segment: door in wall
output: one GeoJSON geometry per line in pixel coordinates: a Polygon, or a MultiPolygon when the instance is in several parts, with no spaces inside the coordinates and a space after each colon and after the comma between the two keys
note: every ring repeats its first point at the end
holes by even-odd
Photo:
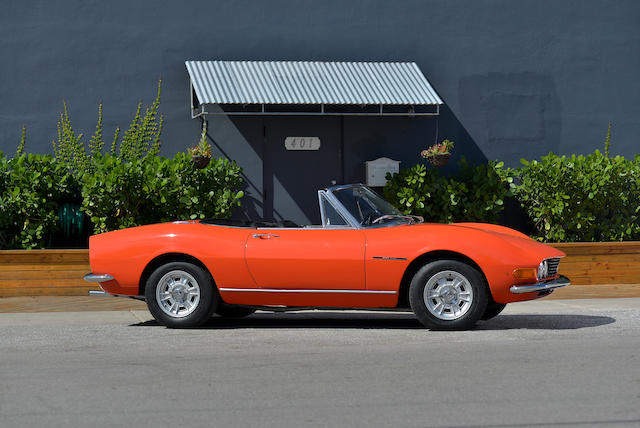
{"type": "Polygon", "coordinates": [[[264,157],[263,162],[264,208],[265,218],[273,218],[277,220],[290,220],[302,225],[311,224],[320,224],[320,216],[316,191],[340,183],[342,174],[341,140],[342,134],[340,117],[288,116],[264,117],[264,157]],[[287,138],[291,138],[287,148],[285,143],[287,138]],[[319,147],[315,150],[317,143],[319,138],[319,147]],[[305,150],[312,146],[314,150],[305,150]],[[300,137],[307,137],[302,141],[300,137]]]}

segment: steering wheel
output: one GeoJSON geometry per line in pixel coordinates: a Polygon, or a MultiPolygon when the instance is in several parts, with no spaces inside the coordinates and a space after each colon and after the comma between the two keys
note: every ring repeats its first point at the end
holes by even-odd
{"type": "Polygon", "coordinates": [[[373,211],[364,216],[362,223],[364,225],[370,225],[374,223],[372,222],[376,220],[379,218],[378,215],[380,213],[373,211]]]}
{"type": "Polygon", "coordinates": [[[371,224],[375,224],[382,221],[382,220],[395,218],[399,216],[396,215],[385,215],[378,217],[371,222],[371,224]]]}

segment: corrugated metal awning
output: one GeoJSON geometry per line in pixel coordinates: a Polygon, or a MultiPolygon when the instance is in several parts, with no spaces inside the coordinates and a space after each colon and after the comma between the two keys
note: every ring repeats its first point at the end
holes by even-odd
{"type": "Polygon", "coordinates": [[[196,109],[198,104],[247,105],[262,105],[264,110],[264,105],[376,106],[397,106],[439,106],[443,102],[414,62],[315,62],[293,61],[185,61],[190,76],[193,92],[197,98],[192,107],[196,109]]]}

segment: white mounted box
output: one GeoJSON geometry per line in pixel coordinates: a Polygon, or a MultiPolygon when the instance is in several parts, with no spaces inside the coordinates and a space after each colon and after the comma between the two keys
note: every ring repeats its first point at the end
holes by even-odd
{"type": "Polygon", "coordinates": [[[384,157],[374,160],[365,162],[366,168],[366,185],[373,187],[382,187],[387,183],[386,176],[387,173],[398,173],[400,161],[398,161],[384,157]]]}

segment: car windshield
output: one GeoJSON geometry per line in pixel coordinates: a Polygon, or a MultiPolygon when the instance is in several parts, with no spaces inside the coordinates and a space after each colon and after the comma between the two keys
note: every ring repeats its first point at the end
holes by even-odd
{"type": "Polygon", "coordinates": [[[349,187],[333,189],[332,193],[350,214],[363,226],[367,227],[387,225],[398,222],[405,223],[413,223],[422,222],[422,218],[415,216],[408,216],[403,214],[373,191],[367,187],[361,185],[349,187]]]}

